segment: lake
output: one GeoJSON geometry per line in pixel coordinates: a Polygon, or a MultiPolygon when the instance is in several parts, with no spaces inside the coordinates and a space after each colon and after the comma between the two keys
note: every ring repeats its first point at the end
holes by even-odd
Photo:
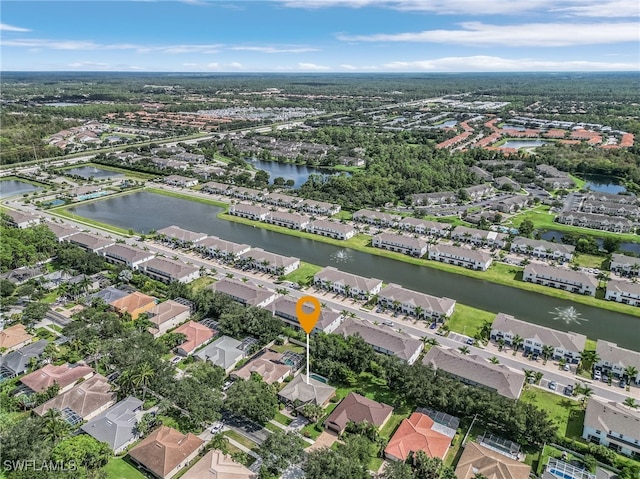
{"type": "Polygon", "coordinates": [[[295,188],[299,187],[306,182],[311,174],[319,174],[325,176],[341,173],[324,168],[316,168],[303,165],[273,161],[268,161],[252,158],[248,158],[246,161],[258,169],[266,171],[270,174],[269,180],[272,184],[275,177],[282,177],[286,180],[293,179],[295,188]]]}
{"type": "Polygon", "coordinates": [[[86,165],[84,166],[76,167],[62,170],[64,174],[71,175],[76,175],[88,179],[92,176],[94,179],[105,178],[113,178],[122,177],[126,176],[122,173],[112,171],[92,166],[86,165]]]}
{"type": "Polygon", "coordinates": [[[36,191],[41,190],[41,187],[32,184],[24,181],[13,179],[4,179],[0,181],[0,198],[5,198],[7,197],[21,195],[26,193],[30,193],[36,191]]]}
{"type": "MultiPolygon", "coordinates": [[[[541,239],[549,241],[554,241],[558,243],[562,243],[563,233],[557,230],[545,230],[541,235],[541,239]]],[[[621,242],[619,249],[622,251],[631,252],[640,254],[640,243],[630,242],[621,242]]],[[[601,248],[604,240],[596,238],[596,241],[601,248]]]]}
{"type": "Polygon", "coordinates": [[[446,296],[480,309],[511,314],[520,319],[561,330],[580,332],[592,338],[607,339],[627,348],[638,349],[638,329],[640,318],[584,305],[435,269],[411,264],[313,240],[300,238],[216,218],[222,208],[143,191],[68,208],[71,213],[94,220],[143,233],[172,225],[217,236],[230,241],[245,243],[280,254],[297,257],[309,263],[332,266],[351,273],[400,284],[408,288],[438,296],[446,296]]]}
{"type": "Polygon", "coordinates": [[[625,187],[619,183],[619,179],[617,178],[604,175],[584,175],[583,178],[586,182],[584,187],[596,192],[615,194],[625,193],[627,191],[625,187]]]}
{"type": "Polygon", "coordinates": [[[508,140],[498,148],[511,148],[515,149],[528,148],[538,147],[547,144],[547,142],[542,140],[508,140]]]}

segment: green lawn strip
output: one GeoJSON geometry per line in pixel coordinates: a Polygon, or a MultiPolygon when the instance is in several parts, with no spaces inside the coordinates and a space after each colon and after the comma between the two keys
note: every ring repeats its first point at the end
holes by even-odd
{"type": "Polygon", "coordinates": [[[103,469],[108,479],[146,479],[146,476],[125,459],[121,457],[114,457],[109,460],[107,464],[103,469]]]}
{"type": "Polygon", "coordinates": [[[569,177],[575,181],[577,190],[578,189],[581,189],[585,187],[586,181],[573,175],[569,174],[569,177]]]}
{"type": "Polygon", "coordinates": [[[587,339],[586,342],[585,346],[585,350],[595,351],[596,349],[597,344],[596,340],[591,339],[587,339]]]}
{"type": "Polygon", "coordinates": [[[342,220],[352,220],[354,214],[350,212],[345,210],[342,210],[332,217],[335,219],[342,220]]]}
{"type": "Polygon", "coordinates": [[[311,284],[313,281],[313,276],[318,272],[323,269],[323,267],[309,263],[301,261],[299,268],[285,276],[286,280],[296,283],[305,284],[311,284]]]}
{"type": "Polygon", "coordinates": [[[267,423],[264,427],[272,432],[283,432],[284,430],[284,429],[275,425],[271,423],[267,423]]]}
{"type": "Polygon", "coordinates": [[[519,401],[532,404],[547,412],[550,419],[555,423],[558,428],[558,434],[565,436],[575,438],[576,436],[569,436],[569,434],[577,434],[578,438],[582,432],[582,422],[584,418],[584,413],[579,402],[564,396],[532,387],[522,393],[519,401]]]}
{"type": "Polygon", "coordinates": [[[253,449],[259,446],[253,441],[233,430],[229,430],[222,433],[225,435],[239,443],[249,449],[253,449]]]}
{"type": "Polygon", "coordinates": [[[289,344],[277,345],[273,345],[269,348],[279,353],[283,353],[287,351],[291,351],[297,353],[304,353],[305,349],[303,346],[296,345],[291,343],[287,343],[289,344]]]}
{"type": "Polygon", "coordinates": [[[308,424],[302,428],[301,433],[303,436],[311,439],[315,441],[321,434],[321,431],[316,430],[316,423],[310,423],[312,424],[308,424]]]}
{"type": "Polygon", "coordinates": [[[277,412],[274,418],[275,421],[286,426],[288,426],[293,420],[287,416],[279,412],[277,412]]]}
{"type": "Polygon", "coordinates": [[[48,304],[55,302],[58,297],[57,289],[48,293],[43,297],[40,300],[40,302],[48,304]]]}
{"type": "Polygon", "coordinates": [[[169,191],[152,187],[145,187],[144,191],[156,194],[173,197],[186,200],[220,207],[226,210],[229,206],[228,204],[199,196],[188,194],[169,191]]]}
{"type": "Polygon", "coordinates": [[[190,283],[191,290],[194,294],[201,290],[207,286],[215,282],[215,279],[209,276],[203,276],[195,280],[190,283]]]}
{"type": "Polygon", "coordinates": [[[485,322],[489,322],[492,323],[495,318],[495,313],[485,311],[462,304],[457,303],[453,315],[447,320],[447,324],[451,331],[461,333],[473,337],[478,332],[479,332],[485,322]]]}
{"type": "Polygon", "coordinates": [[[604,264],[608,261],[605,257],[580,253],[575,253],[573,257],[572,263],[582,267],[590,268],[605,269],[604,264]]]}
{"type": "Polygon", "coordinates": [[[386,439],[390,439],[393,434],[402,421],[409,416],[409,413],[401,414],[393,413],[391,417],[383,427],[380,431],[380,436],[386,439]]]}

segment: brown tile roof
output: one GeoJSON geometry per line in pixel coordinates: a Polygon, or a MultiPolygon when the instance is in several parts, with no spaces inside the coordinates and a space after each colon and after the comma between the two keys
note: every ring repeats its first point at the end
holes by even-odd
{"type": "Polygon", "coordinates": [[[33,336],[27,332],[25,326],[22,324],[17,324],[1,331],[0,332],[0,348],[10,349],[16,346],[21,344],[32,340],[33,336]]]}
{"type": "Polygon", "coordinates": [[[181,479],[253,479],[258,476],[243,465],[234,461],[229,454],[227,455],[216,449],[212,449],[183,475],[181,479]]]}
{"type": "Polygon", "coordinates": [[[392,407],[382,403],[377,402],[352,392],[347,395],[326,419],[325,425],[342,432],[349,422],[361,423],[365,421],[378,427],[382,426],[386,421],[393,411],[392,407]]]}
{"type": "Polygon", "coordinates": [[[97,374],[87,380],[75,386],[66,392],[57,396],[34,409],[35,414],[41,416],[50,409],[56,409],[60,411],[68,407],[84,419],[93,414],[104,407],[115,403],[117,399],[117,393],[111,390],[111,386],[105,377],[99,374],[97,374]]]}
{"type": "Polygon", "coordinates": [[[269,350],[257,358],[254,359],[232,374],[243,379],[249,379],[252,373],[256,373],[260,375],[267,384],[271,384],[277,381],[284,376],[291,372],[291,368],[288,366],[279,362],[284,354],[269,350]]]}
{"type": "Polygon", "coordinates": [[[172,300],[168,300],[154,306],[149,312],[152,316],[149,320],[156,325],[159,326],[169,321],[183,313],[190,310],[189,306],[181,304],[172,300]]]}
{"type": "Polygon", "coordinates": [[[57,366],[49,364],[23,377],[20,381],[35,392],[43,392],[55,383],[64,388],[74,383],[81,378],[94,373],[94,371],[91,367],[84,365],[78,365],[73,367],[68,364],[57,366]]]}
{"type": "Polygon", "coordinates": [[[185,435],[174,429],[166,426],[161,426],[155,430],[146,438],[129,451],[129,455],[139,463],[143,465],[149,470],[159,477],[164,477],[203,445],[204,441],[190,433],[185,435]]]}
{"type": "Polygon", "coordinates": [[[406,460],[410,452],[424,451],[429,457],[444,458],[451,443],[451,438],[439,432],[432,429],[434,422],[429,416],[415,412],[407,419],[403,420],[399,427],[390,440],[385,450],[385,453],[401,460],[406,460]]]}
{"type": "Polygon", "coordinates": [[[476,473],[484,476],[488,479],[528,479],[532,467],[510,458],[490,449],[484,447],[474,442],[469,442],[465,447],[455,472],[458,479],[472,479],[476,477],[476,473]]]}
{"type": "Polygon", "coordinates": [[[127,312],[132,313],[138,309],[155,304],[156,298],[147,295],[139,292],[135,292],[116,300],[109,304],[121,313],[127,312]]]}
{"type": "Polygon", "coordinates": [[[175,329],[172,333],[183,334],[186,336],[186,340],[178,347],[188,353],[191,352],[210,339],[214,336],[214,332],[208,327],[196,322],[190,321],[175,329]]]}

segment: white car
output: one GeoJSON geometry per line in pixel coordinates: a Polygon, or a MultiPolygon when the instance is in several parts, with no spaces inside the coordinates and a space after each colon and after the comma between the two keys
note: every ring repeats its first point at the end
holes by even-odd
{"type": "Polygon", "coordinates": [[[216,423],[212,426],[211,431],[212,434],[216,434],[220,432],[222,429],[224,425],[222,422],[217,422],[219,423],[216,423]]]}
{"type": "Polygon", "coordinates": [[[601,372],[598,370],[597,369],[594,373],[594,376],[593,376],[595,380],[600,380],[601,378],[601,372]]]}

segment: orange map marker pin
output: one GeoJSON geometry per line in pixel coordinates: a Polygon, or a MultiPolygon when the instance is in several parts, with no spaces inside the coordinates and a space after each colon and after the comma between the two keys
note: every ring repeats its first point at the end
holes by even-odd
{"type": "Polygon", "coordinates": [[[316,298],[308,295],[300,298],[296,304],[296,312],[298,320],[305,333],[310,334],[319,319],[321,306],[320,301],[316,298]],[[311,303],[314,308],[312,312],[305,311],[304,305],[307,303],[311,303]]]}

